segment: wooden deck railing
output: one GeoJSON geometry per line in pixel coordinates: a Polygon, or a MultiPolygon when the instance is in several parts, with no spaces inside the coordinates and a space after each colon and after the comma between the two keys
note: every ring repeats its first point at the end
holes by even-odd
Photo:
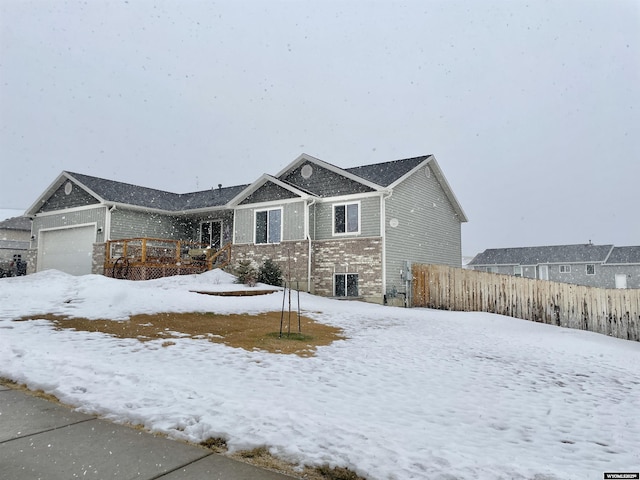
{"type": "Polygon", "coordinates": [[[231,243],[227,244],[220,249],[216,250],[199,243],[188,241],[152,238],[130,238],[107,241],[104,266],[104,275],[116,278],[125,278],[133,280],[144,280],[168,276],[199,273],[216,268],[224,268],[231,261],[231,243]]]}

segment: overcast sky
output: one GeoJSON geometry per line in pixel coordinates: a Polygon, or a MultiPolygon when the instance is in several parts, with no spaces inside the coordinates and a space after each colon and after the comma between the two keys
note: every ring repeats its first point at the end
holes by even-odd
{"type": "Polygon", "coordinates": [[[64,169],[179,193],[253,182],[263,173],[275,174],[304,152],[343,168],[434,153],[469,219],[463,227],[463,254],[471,256],[487,248],[580,243],[587,242],[640,246],[640,2],[636,0],[474,1],[210,1],[58,1],[0,0],[0,208],[27,209],[64,169]]]}

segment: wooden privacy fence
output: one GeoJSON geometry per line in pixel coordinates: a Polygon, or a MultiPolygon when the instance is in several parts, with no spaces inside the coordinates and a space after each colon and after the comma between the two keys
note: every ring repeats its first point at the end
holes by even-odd
{"type": "Polygon", "coordinates": [[[586,330],[629,340],[640,341],[640,290],[603,289],[490,273],[433,265],[413,265],[412,270],[413,275],[412,306],[461,311],[478,311],[494,313],[565,327],[586,330]]]}

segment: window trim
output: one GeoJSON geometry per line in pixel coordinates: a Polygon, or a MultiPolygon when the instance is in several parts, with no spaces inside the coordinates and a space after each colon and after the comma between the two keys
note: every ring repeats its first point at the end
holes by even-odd
{"type": "Polygon", "coordinates": [[[563,265],[559,265],[559,273],[571,273],[571,265],[565,264],[561,264],[563,265]]]}
{"type": "Polygon", "coordinates": [[[593,263],[591,264],[586,264],[586,275],[593,276],[591,275],[596,275],[596,271],[595,264],[593,263]],[[592,271],[590,274],[589,271],[589,267],[592,267],[592,271]]]}
{"type": "Polygon", "coordinates": [[[211,239],[212,227],[211,229],[213,223],[220,223],[220,248],[222,247],[224,240],[223,219],[211,219],[209,220],[204,220],[200,222],[199,229],[199,239],[200,243],[207,243],[211,246],[211,239]],[[202,242],[203,230],[203,224],[209,224],[209,242],[202,242]]]}
{"type": "Polygon", "coordinates": [[[274,245],[278,244],[282,242],[283,234],[283,207],[277,207],[275,208],[268,208],[256,209],[254,210],[253,241],[254,245],[274,245]],[[280,225],[279,240],[276,242],[269,242],[270,232],[270,228],[269,224],[270,216],[269,212],[274,211],[280,211],[280,225]],[[262,212],[267,212],[266,229],[266,242],[257,242],[257,215],[262,212]]]}
{"type": "Polygon", "coordinates": [[[360,296],[359,285],[359,274],[351,272],[345,272],[335,273],[334,271],[333,278],[333,291],[334,297],[339,298],[356,298],[360,296]],[[353,275],[356,279],[356,295],[348,295],[349,290],[348,285],[348,277],[353,275]],[[344,276],[344,286],[345,290],[344,295],[338,295],[337,288],[337,276],[344,276]]]}
{"type": "Polygon", "coordinates": [[[361,201],[357,201],[334,203],[332,206],[332,236],[344,236],[361,235],[361,201]],[[349,205],[357,205],[357,231],[348,231],[348,214],[347,210],[349,205]],[[345,207],[345,232],[336,232],[336,207],[345,207]]]}

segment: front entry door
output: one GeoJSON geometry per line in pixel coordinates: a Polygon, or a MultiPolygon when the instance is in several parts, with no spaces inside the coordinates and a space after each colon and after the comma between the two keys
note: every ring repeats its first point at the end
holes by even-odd
{"type": "Polygon", "coordinates": [[[538,279],[543,280],[548,280],[549,278],[548,269],[548,265],[539,265],[538,268],[538,279]]]}
{"type": "Polygon", "coordinates": [[[627,287],[627,275],[625,274],[615,274],[615,285],[616,289],[626,289],[627,287]]]}

